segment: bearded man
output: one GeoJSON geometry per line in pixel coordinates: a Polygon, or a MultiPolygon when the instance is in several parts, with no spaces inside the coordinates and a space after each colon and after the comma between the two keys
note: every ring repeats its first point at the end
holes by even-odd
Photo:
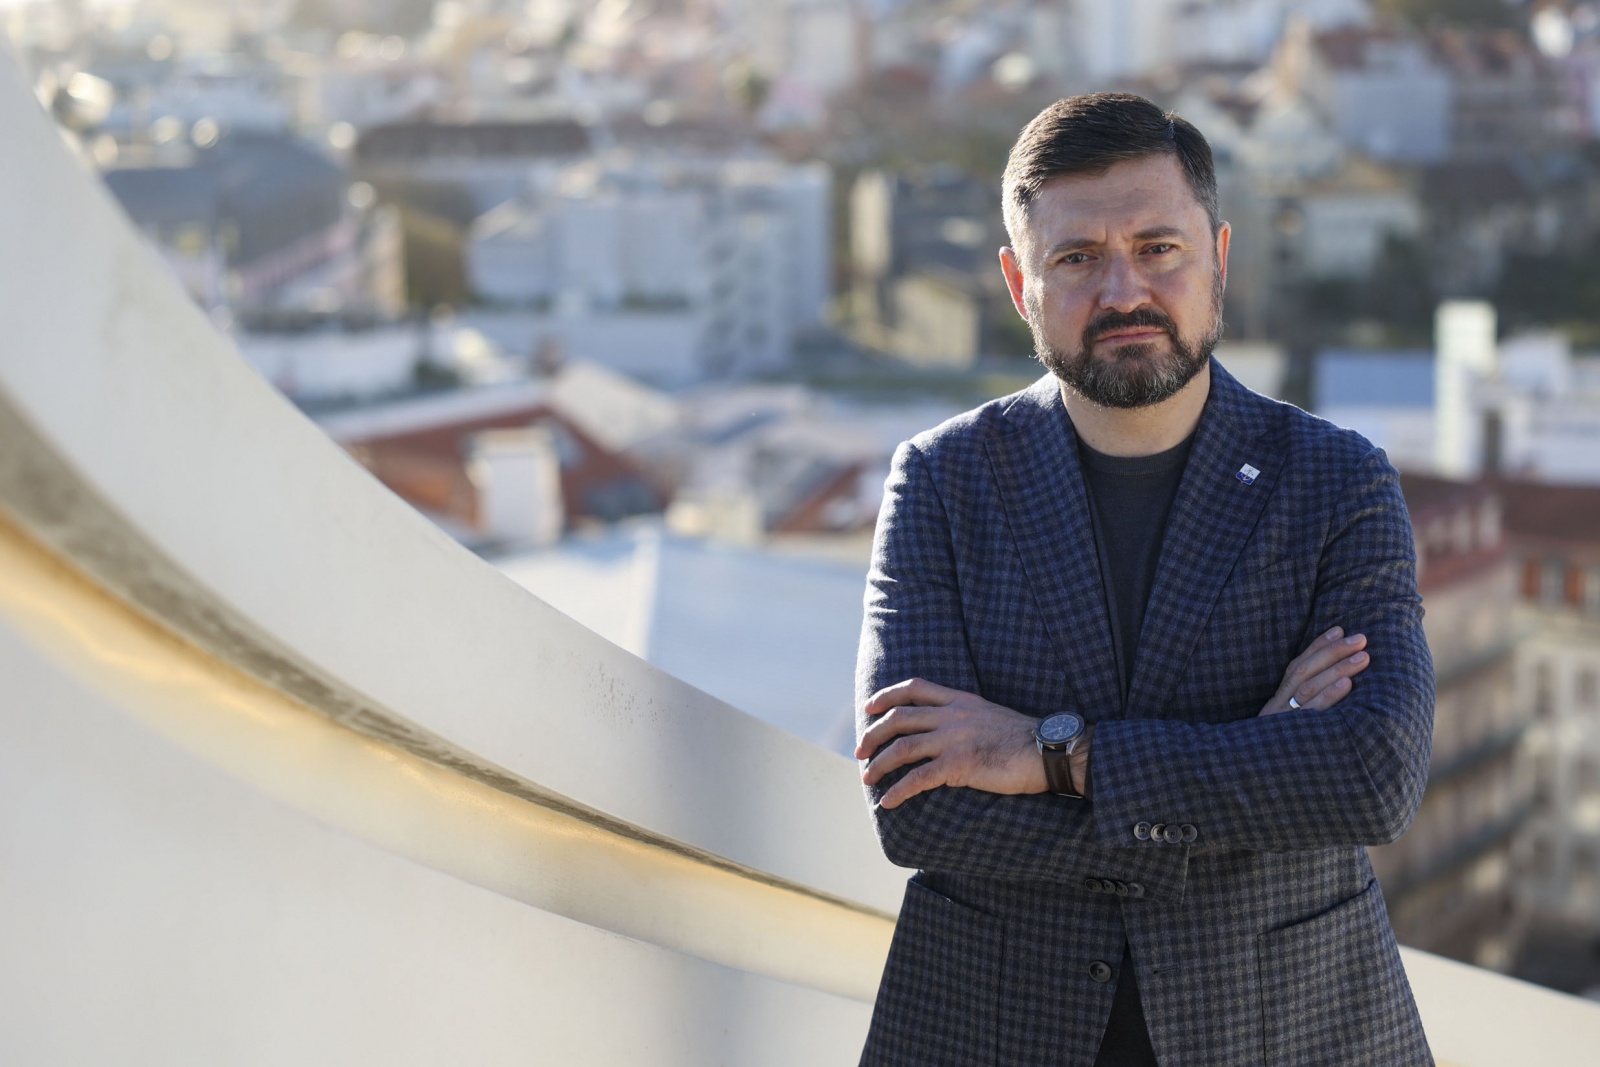
{"type": "Polygon", "coordinates": [[[1194,126],[1134,95],[1093,93],[1052,104],[1021,132],[1002,186],[1010,247],[1000,250],[1002,272],[1050,373],[1034,385],[920,435],[897,450],[877,530],[858,668],[859,748],[873,816],[887,857],[918,872],[910,880],[861,1063],[869,1066],[1408,1067],[1432,1062],[1365,845],[1393,842],[1419,806],[1429,766],[1434,677],[1422,630],[1411,531],[1393,466],[1364,438],[1244,389],[1215,359],[1232,231],[1219,217],[1212,152],[1194,126]]]}

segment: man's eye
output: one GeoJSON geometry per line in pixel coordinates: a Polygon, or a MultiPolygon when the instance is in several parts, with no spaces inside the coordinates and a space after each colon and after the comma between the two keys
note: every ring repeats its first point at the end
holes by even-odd
{"type": "Polygon", "coordinates": [[[1165,253],[1174,250],[1176,246],[1170,243],[1158,243],[1148,247],[1147,252],[1158,254],[1165,253]]]}
{"type": "Polygon", "coordinates": [[[1078,252],[1072,252],[1061,257],[1061,262],[1068,264],[1076,265],[1088,262],[1089,258],[1088,253],[1078,252]]]}

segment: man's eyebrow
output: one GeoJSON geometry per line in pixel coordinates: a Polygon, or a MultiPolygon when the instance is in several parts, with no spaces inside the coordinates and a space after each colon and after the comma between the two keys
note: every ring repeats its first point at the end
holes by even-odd
{"type": "Polygon", "coordinates": [[[1186,237],[1187,233],[1181,226],[1165,225],[1145,229],[1134,234],[1134,239],[1140,241],[1158,240],[1163,238],[1186,237]]]}
{"type": "MultiPolygon", "coordinates": [[[[1096,247],[1103,243],[1098,239],[1085,236],[1074,236],[1056,242],[1045,251],[1044,258],[1049,259],[1066,252],[1084,248],[1096,247]]],[[[1186,238],[1190,236],[1183,227],[1172,225],[1163,225],[1146,228],[1132,235],[1135,241],[1150,241],[1171,238],[1186,238]]]]}

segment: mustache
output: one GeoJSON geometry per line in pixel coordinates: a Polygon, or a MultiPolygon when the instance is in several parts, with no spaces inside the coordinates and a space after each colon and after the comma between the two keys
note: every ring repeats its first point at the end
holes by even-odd
{"type": "Polygon", "coordinates": [[[1177,334],[1175,325],[1165,313],[1153,307],[1141,307],[1127,313],[1108,311],[1089,323],[1084,332],[1083,341],[1086,347],[1106,334],[1119,329],[1138,328],[1160,328],[1175,338],[1177,334]]]}

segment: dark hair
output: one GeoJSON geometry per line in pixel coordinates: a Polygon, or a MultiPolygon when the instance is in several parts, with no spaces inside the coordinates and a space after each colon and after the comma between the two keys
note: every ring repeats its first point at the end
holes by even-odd
{"type": "Polygon", "coordinates": [[[1003,209],[1007,229],[1015,241],[1018,222],[1025,216],[1044,184],[1055,177],[1072,174],[1100,174],[1119,162],[1165,153],[1176,156],[1197,200],[1206,211],[1214,233],[1221,225],[1214,160],[1209,145],[1199,130],[1186,120],[1144,98],[1126,93],[1098,92],[1061,99],[1043,110],[1023,129],[1011,150],[1003,180],[1003,209]]]}

